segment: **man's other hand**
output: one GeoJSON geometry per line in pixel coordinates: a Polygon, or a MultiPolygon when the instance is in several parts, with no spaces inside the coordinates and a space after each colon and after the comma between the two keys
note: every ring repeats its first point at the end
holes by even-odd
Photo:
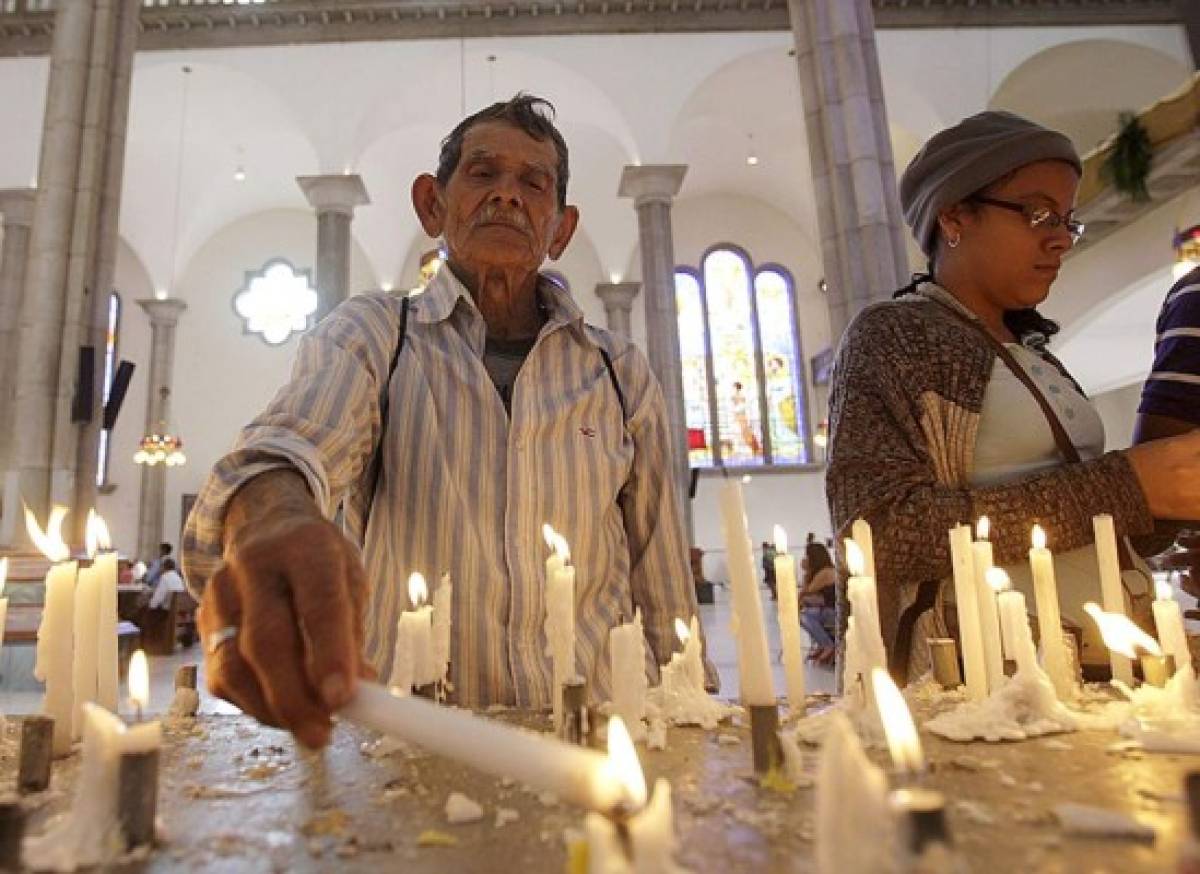
{"type": "Polygon", "coordinates": [[[204,645],[207,682],[211,693],[227,700],[264,723],[289,730],[307,747],[318,748],[328,744],[332,730],[331,715],[351,698],[357,678],[368,674],[361,656],[366,589],[365,574],[356,549],[333,524],[322,517],[301,477],[292,471],[277,471],[252,479],[231,501],[225,524],[225,560],[204,589],[198,620],[204,645]]]}

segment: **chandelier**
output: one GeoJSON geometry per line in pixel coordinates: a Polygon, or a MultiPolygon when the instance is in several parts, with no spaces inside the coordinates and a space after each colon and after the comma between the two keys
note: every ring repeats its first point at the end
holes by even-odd
{"type": "Polygon", "coordinates": [[[169,433],[163,428],[163,433],[154,433],[143,436],[140,441],[138,451],[133,455],[135,463],[150,466],[154,466],[161,463],[168,467],[183,465],[186,461],[186,457],[183,451],[183,439],[169,433]]]}

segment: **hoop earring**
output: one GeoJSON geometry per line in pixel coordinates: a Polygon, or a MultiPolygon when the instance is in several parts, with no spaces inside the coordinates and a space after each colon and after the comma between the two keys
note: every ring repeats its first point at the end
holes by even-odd
{"type": "Polygon", "coordinates": [[[957,236],[953,237],[947,237],[947,244],[949,248],[953,249],[957,248],[961,240],[961,236],[957,236]]]}

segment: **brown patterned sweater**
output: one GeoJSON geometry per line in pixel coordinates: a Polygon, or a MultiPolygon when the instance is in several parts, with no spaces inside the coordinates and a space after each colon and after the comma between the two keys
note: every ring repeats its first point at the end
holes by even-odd
{"type": "MultiPolygon", "coordinates": [[[[996,564],[1015,564],[1027,555],[1031,525],[1037,521],[1047,530],[1056,551],[1070,550],[1093,542],[1092,515],[1105,512],[1112,514],[1118,534],[1145,534],[1154,523],[1136,477],[1123,452],[1111,452],[1091,461],[1060,466],[1018,481],[978,489],[968,482],[984,396],[997,355],[991,345],[949,308],[975,317],[942,288],[925,283],[917,293],[866,308],[849,326],[838,349],[830,397],[831,438],[826,487],[832,522],[841,544],[855,518],[864,517],[873,528],[882,628],[894,665],[907,663],[908,653],[896,652],[896,632],[901,614],[913,603],[920,583],[951,577],[948,530],[986,514],[992,521],[996,564]]],[[[1045,352],[1046,359],[1061,369],[1062,365],[1045,352]]]]}

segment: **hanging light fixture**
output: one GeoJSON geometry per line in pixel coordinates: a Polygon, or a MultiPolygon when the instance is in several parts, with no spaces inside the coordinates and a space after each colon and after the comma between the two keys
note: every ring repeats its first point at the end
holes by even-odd
{"type": "MultiPolygon", "coordinates": [[[[162,418],[150,433],[143,436],[139,442],[139,447],[133,458],[135,463],[152,467],[161,464],[167,467],[181,466],[186,463],[186,456],[183,450],[183,440],[178,436],[171,433],[166,421],[162,418]]],[[[165,413],[166,407],[170,392],[169,388],[164,386],[159,390],[162,401],[162,409],[165,413]]]]}
{"type": "Polygon", "coordinates": [[[1193,270],[1200,266],[1200,223],[1181,231],[1176,231],[1173,241],[1176,257],[1173,273],[1174,279],[1178,280],[1193,270]]]}

